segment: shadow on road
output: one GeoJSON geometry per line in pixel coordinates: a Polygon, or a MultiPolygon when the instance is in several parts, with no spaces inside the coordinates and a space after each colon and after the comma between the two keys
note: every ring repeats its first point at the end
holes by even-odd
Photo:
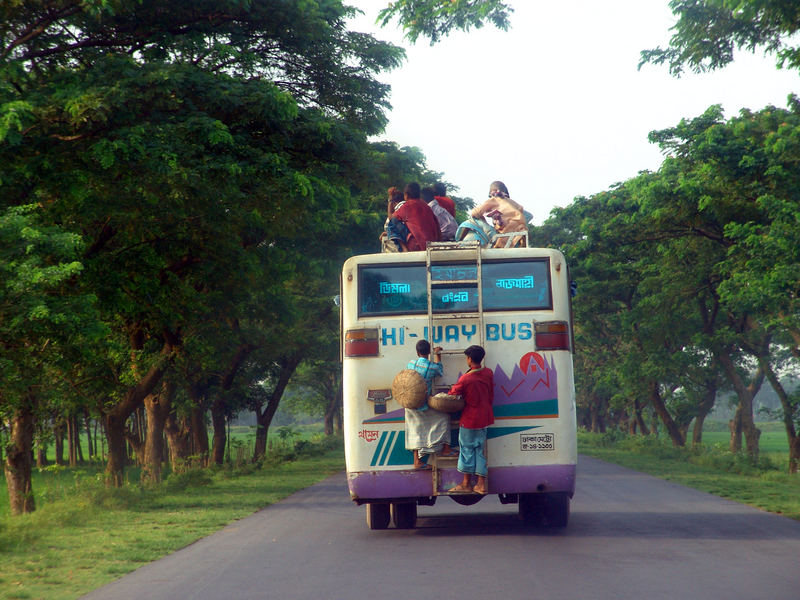
{"type": "Polygon", "coordinates": [[[611,538],[634,537],[641,539],[695,540],[700,539],[742,541],[769,540],[800,540],[800,524],[771,514],[755,512],[722,514],[714,513],[605,512],[573,511],[568,527],[562,530],[525,525],[514,512],[502,513],[467,513],[420,516],[415,531],[418,535],[441,536],[508,535],[531,536],[607,537],[611,538]]]}

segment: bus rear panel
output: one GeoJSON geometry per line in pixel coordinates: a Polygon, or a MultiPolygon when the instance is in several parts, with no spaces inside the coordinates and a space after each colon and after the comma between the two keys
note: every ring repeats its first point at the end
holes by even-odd
{"type": "MultiPolygon", "coordinates": [[[[368,522],[375,521],[390,505],[397,515],[416,513],[416,505],[431,504],[462,480],[454,459],[432,458],[432,470],[414,470],[412,451],[405,448],[405,411],[391,396],[393,377],[416,357],[415,345],[421,338],[443,348],[444,376],[434,380],[434,391],[446,391],[467,369],[463,349],[477,343],[486,349],[484,367],[494,370],[494,423],[487,431],[488,492],[506,503],[518,503],[521,516],[529,518],[555,504],[556,525],[565,525],[570,499],[574,493],[577,456],[575,398],[572,361],[572,329],[568,270],[563,256],[558,250],[529,248],[503,249],[464,249],[448,246],[423,252],[355,256],[345,262],[342,273],[341,308],[345,450],[349,492],[355,503],[368,505],[368,522]]],[[[457,446],[458,414],[451,419],[451,442],[457,446]]],[[[481,497],[452,496],[461,504],[473,504],[481,497]]]]}

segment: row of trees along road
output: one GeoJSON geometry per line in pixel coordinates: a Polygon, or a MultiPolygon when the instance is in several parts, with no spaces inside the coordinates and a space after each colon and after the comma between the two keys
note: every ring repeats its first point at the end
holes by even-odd
{"type": "MultiPolygon", "coordinates": [[[[131,446],[142,465],[144,480],[160,480],[165,437],[176,468],[192,454],[222,462],[227,417],[245,408],[254,410],[259,422],[257,454],[264,454],[267,430],[287,382],[299,365],[327,364],[335,357],[337,320],[333,303],[341,261],[347,254],[376,249],[385,189],[413,178],[430,184],[441,175],[428,171],[418,150],[367,141],[385,127],[389,88],[376,77],[405,58],[402,49],[348,29],[346,20],[355,12],[338,0],[300,1],[256,0],[39,0],[0,4],[0,421],[5,439],[5,471],[12,513],[32,512],[31,474],[34,439],[44,440],[81,414],[101,422],[108,441],[108,483],[120,486],[131,446]],[[205,429],[209,412],[214,431],[211,445],[205,429]],[[142,412],[147,416],[134,427],[131,416],[142,412]]],[[[400,1],[389,4],[380,15],[387,21],[398,20],[411,38],[439,39],[454,28],[468,29],[489,22],[505,28],[509,9],[495,0],[465,3],[400,1]]],[[[335,414],[338,390],[331,386],[329,414],[335,414]]]]}
{"type": "MultiPolygon", "coordinates": [[[[651,141],[658,144],[667,156],[657,172],[645,172],[606,191],[554,211],[535,236],[539,243],[562,246],[571,261],[573,277],[579,282],[579,301],[575,302],[577,391],[581,423],[598,432],[613,424],[646,434],[650,431],[642,411],[652,409],[675,445],[685,445],[693,420],[692,443],[700,442],[703,422],[719,392],[735,393],[736,409],[730,424],[730,449],[757,457],[760,432],[754,422],[753,397],[766,380],[782,402],[780,416],[788,436],[791,472],[797,472],[800,452],[797,430],[800,419],[800,394],[787,391],[781,383],[780,373],[797,374],[800,361],[800,100],[792,95],[785,110],[771,106],[726,120],[719,105],[670,129],[651,133],[651,141]]],[[[679,18],[669,48],[642,52],[643,62],[667,63],[676,75],[686,66],[699,71],[723,66],[732,59],[734,49],[763,47],[777,55],[780,64],[800,69],[800,50],[790,45],[800,24],[796,6],[781,2],[672,1],[671,6],[679,18]]]]}

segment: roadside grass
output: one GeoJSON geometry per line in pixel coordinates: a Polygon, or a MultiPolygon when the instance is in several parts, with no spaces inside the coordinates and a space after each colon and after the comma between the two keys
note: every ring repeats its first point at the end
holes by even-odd
{"type": "Polygon", "coordinates": [[[0,599],[52,599],[75,598],[114,580],[146,563],[156,560],[218,530],[224,526],[307,487],[344,468],[341,438],[318,438],[277,446],[262,464],[245,464],[215,469],[198,469],[168,476],[162,484],[154,487],[141,487],[133,482],[119,488],[105,488],[100,468],[66,469],[51,474],[39,473],[34,484],[42,489],[37,494],[37,510],[29,515],[11,517],[8,512],[8,501],[4,485],[0,490],[0,599]]]}
{"type": "Polygon", "coordinates": [[[710,435],[704,431],[702,447],[696,448],[675,448],[669,440],[648,436],[632,436],[615,431],[601,434],[578,431],[578,449],[580,453],[591,456],[765,510],[800,520],[800,475],[788,475],[788,453],[785,434],[778,431],[765,431],[760,438],[760,458],[755,464],[743,453],[732,453],[727,449],[729,436],[721,432],[710,435]]]}

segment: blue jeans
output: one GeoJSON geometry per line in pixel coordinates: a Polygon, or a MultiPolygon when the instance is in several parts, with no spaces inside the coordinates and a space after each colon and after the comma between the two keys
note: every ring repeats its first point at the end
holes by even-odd
{"type": "Polygon", "coordinates": [[[486,452],[487,428],[477,429],[468,429],[461,427],[459,431],[459,455],[457,467],[459,472],[467,474],[475,474],[481,476],[486,476],[488,472],[486,452]]]}

